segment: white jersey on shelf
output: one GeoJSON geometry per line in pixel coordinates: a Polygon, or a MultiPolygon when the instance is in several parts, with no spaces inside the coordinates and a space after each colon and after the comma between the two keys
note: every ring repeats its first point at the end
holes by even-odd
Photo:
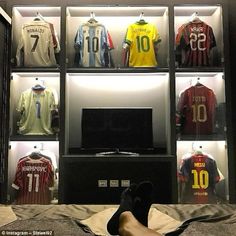
{"type": "Polygon", "coordinates": [[[17,62],[17,66],[38,67],[49,67],[56,66],[56,61],[54,51],[54,46],[52,33],[51,28],[49,23],[42,21],[31,21],[33,22],[25,23],[22,27],[21,37],[18,44],[16,56],[17,62]]]}

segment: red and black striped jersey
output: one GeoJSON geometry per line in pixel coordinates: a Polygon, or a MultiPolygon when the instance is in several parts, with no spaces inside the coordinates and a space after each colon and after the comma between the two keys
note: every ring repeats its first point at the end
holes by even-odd
{"type": "Polygon", "coordinates": [[[200,83],[198,83],[194,86],[192,86],[181,93],[180,96],[177,109],[179,113],[183,118],[182,126],[181,131],[182,134],[195,135],[203,135],[212,134],[214,130],[216,103],[217,105],[216,97],[214,91],[200,83]]]}
{"type": "Polygon", "coordinates": [[[37,156],[36,158],[29,156],[20,159],[17,165],[17,171],[16,169],[15,179],[12,185],[18,192],[16,200],[16,204],[49,204],[51,199],[50,192],[49,188],[53,186],[54,180],[54,174],[52,165],[50,160],[43,157],[38,158],[37,156]]]}
{"type": "Polygon", "coordinates": [[[177,51],[179,50],[184,52],[182,60],[182,66],[192,67],[197,66],[211,66],[210,59],[210,52],[212,48],[216,46],[216,42],[214,34],[212,28],[204,22],[199,20],[195,20],[197,21],[192,21],[181,26],[178,31],[176,38],[176,45],[177,51]]]}
{"type": "Polygon", "coordinates": [[[201,204],[208,203],[216,203],[215,188],[216,183],[220,181],[220,176],[217,167],[216,161],[210,155],[203,153],[192,154],[189,154],[183,157],[179,172],[179,177],[180,181],[185,183],[185,185],[182,194],[182,199],[181,199],[183,203],[197,203],[201,204]]]}

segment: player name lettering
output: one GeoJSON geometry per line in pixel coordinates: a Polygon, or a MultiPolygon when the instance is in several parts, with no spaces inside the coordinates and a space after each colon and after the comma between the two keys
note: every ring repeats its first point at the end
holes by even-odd
{"type": "Polygon", "coordinates": [[[203,32],[204,31],[203,27],[192,27],[191,30],[191,32],[203,32]]]}
{"type": "Polygon", "coordinates": [[[205,167],[205,163],[194,163],[194,167],[205,167]]]}
{"type": "Polygon", "coordinates": [[[27,33],[39,33],[43,34],[44,33],[44,29],[40,28],[30,28],[32,29],[27,29],[27,33]]]}
{"type": "Polygon", "coordinates": [[[22,169],[22,171],[35,171],[42,172],[46,172],[46,167],[36,166],[24,166],[22,169]]]}
{"type": "Polygon", "coordinates": [[[147,33],[147,34],[151,32],[149,29],[145,29],[139,28],[138,29],[134,29],[133,32],[143,32],[147,33]]]}
{"type": "Polygon", "coordinates": [[[197,196],[207,196],[209,194],[206,192],[195,192],[194,195],[197,196]]]}
{"type": "Polygon", "coordinates": [[[204,96],[193,96],[193,98],[192,98],[194,102],[206,102],[206,97],[204,96]]]}

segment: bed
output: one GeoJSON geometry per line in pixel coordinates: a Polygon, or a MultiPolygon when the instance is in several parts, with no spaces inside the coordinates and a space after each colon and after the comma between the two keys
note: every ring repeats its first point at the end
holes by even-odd
{"type": "MultiPolygon", "coordinates": [[[[10,206],[0,205],[0,235],[57,235],[70,236],[97,235],[108,236],[106,229],[106,223],[118,207],[117,205],[75,205],[71,204],[63,205],[12,205],[10,206]]],[[[201,205],[179,204],[166,205],[158,204],[153,204],[149,212],[149,227],[158,232],[164,235],[180,235],[174,230],[179,229],[183,226],[183,222],[187,223],[188,227],[183,231],[181,231],[181,235],[201,235],[208,236],[236,235],[236,205],[232,204],[201,205]]]]}

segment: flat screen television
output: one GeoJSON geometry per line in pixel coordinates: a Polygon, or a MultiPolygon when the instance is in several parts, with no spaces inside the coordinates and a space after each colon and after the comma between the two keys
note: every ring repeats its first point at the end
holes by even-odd
{"type": "Polygon", "coordinates": [[[82,111],[82,138],[81,136],[82,141],[81,145],[83,149],[89,150],[112,151],[116,150],[125,151],[131,151],[138,152],[142,150],[153,149],[153,137],[152,114],[152,108],[147,107],[143,108],[132,108],[128,107],[120,108],[111,108],[107,107],[103,108],[94,108],[83,108],[82,111]]]}

